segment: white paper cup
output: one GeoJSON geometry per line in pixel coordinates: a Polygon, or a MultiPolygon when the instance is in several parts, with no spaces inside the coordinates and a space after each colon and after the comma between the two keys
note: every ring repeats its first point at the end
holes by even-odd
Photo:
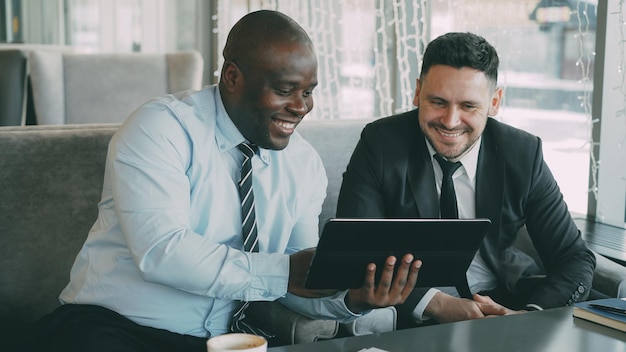
{"type": "Polygon", "coordinates": [[[231,333],[213,337],[207,340],[207,352],[228,352],[232,351],[249,352],[263,352],[267,351],[267,340],[260,336],[250,334],[238,333],[231,333]]]}

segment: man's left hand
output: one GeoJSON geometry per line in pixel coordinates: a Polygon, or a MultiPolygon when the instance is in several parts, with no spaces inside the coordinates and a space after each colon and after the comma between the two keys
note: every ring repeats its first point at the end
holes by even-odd
{"type": "Polygon", "coordinates": [[[485,305],[493,307],[500,307],[500,309],[504,309],[505,313],[503,314],[491,314],[489,310],[483,309],[483,314],[487,317],[505,315],[509,315],[525,313],[528,311],[524,310],[513,310],[499,304],[494,301],[488,296],[483,296],[478,294],[474,294],[473,297],[474,301],[485,304],[485,305]]]}

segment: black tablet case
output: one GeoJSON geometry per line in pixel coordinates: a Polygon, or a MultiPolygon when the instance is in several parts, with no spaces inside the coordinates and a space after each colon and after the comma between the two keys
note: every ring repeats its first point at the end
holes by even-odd
{"type": "Polygon", "coordinates": [[[490,220],[486,219],[329,219],[325,225],[307,276],[305,287],[312,289],[337,289],[358,288],[363,285],[367,263],[377,264],[377,281],[387,256],[393,255],[400,259],[405,253],[411,253],[423,262],[418,275],[417,287],[436,287],[455,286],[463,297],[471,296],[467,287],[466,272],[478,248],[490,225],[490,220]]]}

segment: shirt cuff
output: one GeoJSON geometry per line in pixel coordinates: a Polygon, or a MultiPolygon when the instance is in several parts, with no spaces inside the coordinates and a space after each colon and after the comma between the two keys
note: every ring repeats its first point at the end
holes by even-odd
{"type": "Polygon", "coordinates": [[[244,300],[251,301],[271,301],[284,296],[287,292],[288,285],[290,260],[288,255],[276,253],[246,253],[250,258],[250,266],[251,274],[250,287],[244,300]]]}
{"type": "Polygon", "coordinates": [[[343,302],[343,307],[348,313],[354,317],[360,317],[367,314],[372,311],[371,309],[358,313],[354,312],[348,308],[346,300],[347,299],[347,295],[349,292],[349,290],[343,290],[345,291],[341,291],[338,293],[341,298],[342,304],[343,302]]]}
{"type": "Polygon", "coordinates": [[[535,304],[527,304],[526,306],[526,310],[529,311],[541,311],[544,309],[540,306],[535,304]]]}
{"type": "Polygon", "coordinates": [[[432,299],[436,293],[441,292],[439,289],[434,288],[430,288],[418,303],[414,309],[412,313],[413,318],[419,323],[426,320],[431,319],[428,317],[423,316],[425,309],[432,299]]]}

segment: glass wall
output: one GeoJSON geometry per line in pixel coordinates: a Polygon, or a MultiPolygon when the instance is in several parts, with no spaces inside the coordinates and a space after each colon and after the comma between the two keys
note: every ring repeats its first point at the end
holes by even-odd
{"type": "MultiPolygon", "coordinates": [[[[615,22],[610,32],[598,31],[598,0],[348,0],[342,1],[300,0],[0,0],[0,42],[67,45],[89,52],[161,52],[192,49],[200,50],[210,70],[206,84],[213,81],[221,63],[221,50],[230,27],[247,12],[262,8],[275,9],[286,13],[302,24],[314,41],[318,55],[320,84],[315,93],[316,107],[308,119],[373,119],[412,109],[412,99],[425,45],[436,36],[449,31],[471,31],[486,37],[498,50],[501,60],[500,84],[505,90],[504,104],[497,119],[542,137],[546,161],[557,179],[571,211],[583,214],[591,212],[600,219],[623,225],[626,221],[625,161],[589,149],[594,144],[592,132],[601,119],[603,137],[616,133],[604,151],[623,151],[626,138],[621,131],[626,125],[623,50],[624,12],[623,0],[606,0],[599,5],[612,7],[605,22],[615,22]],[[596,33],[606,44],[607,55],[621,59],[599,67],[600,75],[610,68],[613,85],[596,88],[605,92],[603,101],[594,97],[603,106],[613,104],[609,117],[600,106],[592,117],[594,82],[606,82],[595,75],[596,33]],[[614,171],[603,187],[597,170],[614,171]],[[217,15],[205,10],[216,8],[217,15]],[[607,215],[615,211],[622,216],[607,215]]],[[[596,128],[596,141],[600,141],[600,129],[596,128]]]]}
{"type": "MultiPolygon", "coordinates": [[[[415,84],[421,64],[421,54],[427,42],[441,34],[452,31],[469,31],[482,35],[497,48],[501,59],[500,84],[505,90],[503,107],[497,119],[536,134],[543,139],[545,158],[559,184],[571,211],[583,214],[588,213],[591,125],[591,94],[593,90],[593,76],[596,21],[596,5],[593,1],[484,0],[409,0],[405,1],[379,0],[346,1],[329,3],[325,1],[286,1],[228,1],[230,11],[239,14],[259,8],[277,9],[290,15],[300,22],[311,35],[320,56],[320,87],[316,92],[316,107],[310,118],[334,119],[357,118],[373,119],[411,109],[415,84]]],[[[223,16],[220,34],[225,34],[239,16],[223,16]]]]}
{"type": "MultiPolygon", "coordinates": [[[[237,19],[247,12],[262,8],[274,9],[287,13],[303,25],[314,41],[320,60],[320,86],[316,91],[316,108],[308,118],[329,119],[363,118],[373,119],[413,108],[412,101],[415,80],[418,76],[424,47],[432,38],[449,31],[471,31],[486,37],[498,50],[501,60],[500,84],[505,90],[504,105],[496,119],[531,132],[542,138],[546,161],[558,181],[570,210],[583,215],[592,212],[599,220],[624,225],[625,171],[619,171],[606,183],[617,186],[618,193],[613,198],[599,197],[598,169],[602,163],[597,153],[593,153],[590,147],[595,144],[592,132],[602,116],[592,117],[598,0],[566,0],[558,1],[536,0],[358,0],[335,2],[320,1],[241,0],[220,2],[219,21],[220,48],[228,30],[237,19]],[[611,209],[623,216],[606,216],[611,209]],[[594,209],[587,209],[590,201],[594,209]]],[[[610,13],[623,15],[623,0],[609,0],[615,8],[610,13]]],[[[611,170],[622,170],[624,162],[613,161],[601,166],[611,170]]],[[[615,38],[607,49],[614,55],[623,40],[615,38]]],[[[615,130],[605,125],[623,124],[623,115],[619,121],[605,119],[603,129],[615,130]]],[[[611,195],[613,186],[603,186],[603,190],[611,195]]],[[[624,33],[623,29],[610,32],[614,35],[624,33]]],[[[615,77],[625,75],[622,68],[615,77]]]]}
{"type": "Polygon", "coordinates": [[[562,2],[540,1],[465,0],[461,1],[432,1],[430,39],[449,31],[470,31],[482,35],[497,48],[501,61],[499,76],[500,85],[505,88],[503,107],[497,119],[530,132],[542,138],[545,159],[556,178],[571,211],[583,214],[587,212],[589,181],[591,126],[591,94],[593,90],[593,77],[596,24],[596,6],[593,2],[579,1],[562,2]]]}
{"type": "Polygon", "coordinates": [[[0,28],[0,43],[18,43],[70,46],[77,52],[165,52],[196,48],[196,0],[0,0],[0,28]]]}

